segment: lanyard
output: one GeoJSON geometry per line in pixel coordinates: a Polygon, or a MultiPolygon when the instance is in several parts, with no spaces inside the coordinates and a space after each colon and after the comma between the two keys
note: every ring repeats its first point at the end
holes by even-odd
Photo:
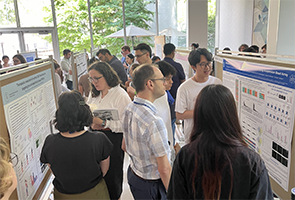
{"type": "Polygon", "coordinates": [[[136,102],[133,101],[134,104],[145,106],[149,108],[152,112],[154,112],[152,108],[149,106],[145,104],[136,102]]]}

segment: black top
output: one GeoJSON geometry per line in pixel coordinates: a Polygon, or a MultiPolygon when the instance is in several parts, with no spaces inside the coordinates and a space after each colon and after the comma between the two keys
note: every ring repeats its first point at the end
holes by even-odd
{"type": "Polygon", "coordinates": [[[111,59],[109,63],[112,68],[116,71],[119,77],[122,82],[123,86],[127,80],[128,80],[126,72],[124,67],[122,63],[120,63],[122,62],[118,60],[116,56],[113,55],[113,58],[111,59]]]}
{"type": "Polygon", "coordinates": [[[79,136],[72,138],[63,137],[60,133],[56,134],[48,135],[46,139],[41,153],[40,160],[43,163],[48,163],[51,165],[51,169],[55,177],[53,184],[58,191],[65,194],[76,194],[84,192],[96,186],[103,178],[102,172],[100,166],[100,162],[108,158],[112,150],[113,146],[109,139],[101,132],[91,132],[87,131],[79,136]]]}
{"type": "MultiPolygon", "coordinates": [[[[274,198],[269,180],[267,169],[265,167],[264,163],[258,154],[246,147],[238,147],[236,151],[237,153],[234,159],[232,159],[233,174],[233,187],[231,197],[231,199],[265,199],[270,200],[274,198]]],[[[191,182],[191,176],[194,169],[195,161],[193,154],[189,152],[189,146],[185,145],[180,151],[176,157],[174,163],[167,196],[168,199],[204,199],[202,185],[201,172],[197,172],[196,182],[195,186],[196,190],[196,197],[194,198],[191,182]]],[[[230,171],[227,167],[222,175],[222,182],[220,199],[228,199],[229,190],[231,185],[230,171]]]]}

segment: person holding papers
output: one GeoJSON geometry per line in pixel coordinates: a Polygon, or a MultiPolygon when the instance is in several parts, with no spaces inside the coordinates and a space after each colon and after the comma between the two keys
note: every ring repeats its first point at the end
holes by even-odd
{"type": "Polygon", "coordinates": [[[89,95],[87,102],[93,110],[116,109],[118,112],[118,119],[107,119],[95,117],[93,119],[92,129],[103,131],[110,140],[113,143],[114,147],[110,157],[110,167],[108,172],[105,177],[111,199],[119,199],[122,192],[123,170],[124,153],[121,147],[122,140],[123,136],[122,129],[122,121],[121,123],[122,114],[125,108],[131,101],[131,100],[127,93],[120,85],[120,79],[117,74],[109,64],[105,62],[96,62],[89,66],[88,70],[89,76],[89,80],[91,84],[91,92],[89,95]]]}

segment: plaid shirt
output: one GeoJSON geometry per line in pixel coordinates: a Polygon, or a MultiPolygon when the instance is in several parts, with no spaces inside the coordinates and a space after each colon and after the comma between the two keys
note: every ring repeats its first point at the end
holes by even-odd
{"type": "Polygon", "coordinates": [[[125,141],[126,147],[126,151],[130,157],[131,161],[130,165],[133,171],[139,176],[145,179],[159,179],[160,175],[158,171],[158,166],[156,158],[161,156],[167,155],[169,161],[170,153],[170,149],[168,143],[167,135],[167,131],[165,125],[163,121],[160,117],[156,115],[157,111],[155,106],[149,101],[138,97],[136,97],[125,109],[122,122],[123,134],[125,141]]]}

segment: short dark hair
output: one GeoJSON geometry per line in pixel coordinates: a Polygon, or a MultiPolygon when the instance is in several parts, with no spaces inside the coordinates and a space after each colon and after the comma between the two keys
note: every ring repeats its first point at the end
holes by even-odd
{"type": "MultiPolygon", "coordinates": [[[[101,74],[105,79],[109,87],[114,87],[121,83],[120,79],[117,74],[115,70],[106,62],[94,62],[94,63],[90,65],[88,69],[88,74],[90,70],[95,70],[101,74]]],[[[100,93],[100,91],[96,90],[96,89],[92,83],[91,84],[92,97],[97,97],[100,93]]]]}
{"type": "Polygon", "coordinates": [[[225,47],[223,50],[231,51],[232,50],[228,47],[225,47]]]}
{"type": "Polygon", "coordinates": [[[59,130],[61,132],[71,132],[80,131],[84,130],[84,126],[90,126],[92,122],[93,118],[93,116],[89,106],[85,103],[84,99],[78,91],[74,90],[70,92],[65,92],[61,94],[58,100],[58,103],[59,107],[55,114],[55,118],[54,122],[55,124],[55,128],[59,130]]]}
{"type": "Polygon", "coordinates": [[[18,54],[17,54],[12,57],[15,58],[15,57],[19,59],[21,63],[27,63],[26,59],[22,56],[24,55],[18,54]]]}
{"type": "Polygon", "coordinates": [[[69,49],[64,49],[63,51],[63,55],[66,55],[71,52],[69,49]]]}
{"type": "Polygon", "coordinates": [[[201,57],[201,55],[204,55],[208,61],[212,61],[213,59],[212,54],[205,48],[200,48],[193,50],[189,53],[188,60],[190,64],[190,65],[195,66],[196,66],[196,64],[200,63],[201,57]]]}
{"type": "Polygon", "coordinates": [[[124,45],[121,49],[128,50],[130,53],[130,47],[128,45],[124,45]]]}
{"type": "Polygon", "coordinates": [[[105,55],[107,52],[110,56],[111,55],[110,51],[107,49],[100,49],[96,54],[97,57],[99,54],[105,55]]]}
{"type": "Polygon", "coordinates": [[[8,59],[10,58],[6,55],[3,55],[2,60],[6,58],[8,58],[8,59]]]}
{"type": "Polygon", "coordinates": [[[159,62],[154,63],[158,65],[158,67],[164,76],[165,77],[171,75],[175,76],[177,72],[175,68],[169,63],[165,61],[157,61],[159,62]]]}
{"type": "Polygon", "coordinates": [[[99,61],[94,55],[89,61],[89,63],[90,65],[95,62],[99,62],[99,61]]]}
{"type": "Polygon", "coordinates": [[[161,58],[157,56],[153,56],[152,59],[153,64],[155,62],[157,61],[155,60],[161,60],[161,58]]]}
{"type": "Polygon", "coordinates": [[[251,45],[250,48],[252,48],[257,52],[255,53],[259,53],[259,47],[256,45],[251,45]]]}
{"type": "Polygon", "coordinates": [[[132,74],[132,81],[135,87],[137,93],[144,90],[145,89],[145,85],[147,81],[148,80],[154,78],[155,74],[152,65],[148,64],[143,64],[135,69],[132,74]]]}
{"type": "Polygon", "coordinates": [[[263,49],[267,49],[267,44],[265,44],[260,48],[263,49]]]}
{"type": "Polygon", "coordinates": [[[139,50],[143,52],[144,52],[144,51],[149,53],[149,57],[153,56],[152,55],[152,51],[151,48],[148,44],[144,43],[141,43],[137,45],[134,49],[135,50],[139,50]]]}
{"type": "Polygon", "coordinates": [[[166,43],[168,44],[165,44],[163,48],[163,52],[166,56],[171,54],[175,49],[176,48],[175,45],[171,43],[166,43]]]}
{"type": "Polygon", "coordinates": [[[133,63],[132,65],[131,63],[131,70],[134,71],[137,67],[141,66],[137,63],[133,63]]]}
{"type": "Polygon", "coordinates": [[[238,49],[240,52],[242,47],[247,48],[248,48],[250,47],[246,44],[241,44],[238,49]]]}
{"type": "Polygon", "coordinates": [[[196,50],[199,46],[199,44],[198,43],[192,43],[191,46],[193,46],[196,50]]]}
{"type": "Polygon", "coordinates": [[[134,55],[131,53],[127,55],[129,58],[134,60],[135,56],[134,58],[134,55]]]}

